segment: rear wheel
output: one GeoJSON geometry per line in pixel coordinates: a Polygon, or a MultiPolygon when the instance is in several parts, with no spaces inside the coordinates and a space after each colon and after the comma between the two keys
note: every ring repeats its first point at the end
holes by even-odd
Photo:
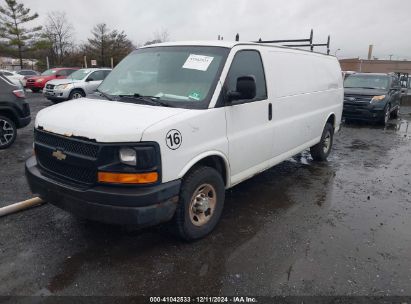
{"type": "Polygon", "coordinates": [[[330,123],[327,123],[324,128],[321,138],[320,142],[314,146],[310,148],[310,152],[313,159],[313,160],[318,161],[326,161],[329,154],[330,154],[333,142],[334,129],[330,123]]]}
{"type": "Polygon", "coordinates": [[[200,167],[187,174],[183,181],[180,193],[180,198],[174,218],[173,218],[175,230],[178,236],[187,241],[199,239],[207,235],[213,230],[220,219],[224,203],[225,189],[223,180],[220,174],[214,169],[210,167],[200,167]]]}
{"type": "Polygon", "coordinates": [[[15,140],[17,136],[17,130],[15,125],[13,121],[8,118],[4,116],[0,116],[0,149],[5,149],[12,145],[15,140]]]}
{"type": "Polygon", "coordinates": [[[69,99],[76,99],[81,98],[86,96],[84,92],[80,90],[74,89],[76,90],[71,91],[69,97],[69,99]]]}

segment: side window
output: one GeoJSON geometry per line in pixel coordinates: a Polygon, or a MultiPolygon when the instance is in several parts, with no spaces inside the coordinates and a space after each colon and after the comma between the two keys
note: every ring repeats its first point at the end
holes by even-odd
{"type": "Polygon", "coordinates": [[[106,78],[111,71],[112,70],[104,70],[103,72],[104,76],[102,77],[106,78]]]}
{"type": "Polygon", "coordinates": [[[237,78],[243,76],[254,76],[256,80],[256,96],[254,100],[259,100],[267,98],[266,82],[261,57],[258,51],[249,50],[239,51],[235,56],[231,65],[229,73],[226,80],[226,91],[236,91],[237,78]]]}
{"type": "Polygon", "coordinates": [[[90,75],[89,75],[88,79],[94,81],[100,81],[104,79],[105,78],[104,71],[96,71],[94,72],[90,75]]]}
{"type": "Polygon", "coordinates": [[[69,76],[70,75],[77,70],[64,70],[64,74],[63,75],[69,76]]]}

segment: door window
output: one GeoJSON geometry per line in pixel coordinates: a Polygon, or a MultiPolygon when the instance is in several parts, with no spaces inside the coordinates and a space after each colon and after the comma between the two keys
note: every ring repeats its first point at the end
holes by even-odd
{"type": "Polygon", "coordinates": [[[243,76],[253,76],[256,81],[256,96],[252,101],[267,99],[267,94],[266,83],[263,66],[260,54],[258,51],[250,50],[245,50],[243,51],[239,51],[235,56],[232,63],[226,80],[225,89],[227,91],[236,91],[237,78],[243,76]]]}
{"type": "Polygon", "coordinates": [[[106,76],[104,72],[105,71],[96,71],[94,72],[88,77],[89,81],[99,81],[104,80],[105,76],[106,76]]]}

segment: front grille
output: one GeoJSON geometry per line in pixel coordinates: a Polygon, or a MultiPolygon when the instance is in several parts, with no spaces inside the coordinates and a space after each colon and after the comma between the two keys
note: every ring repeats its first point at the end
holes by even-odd
{"type": "Polygon", "coordinates": [[[67,137],[56,135],[49,133],[37,130],[35,130],[34,141],[37,143],[43,144],[56,149],[60,149],[69,152],[96,159],[98,155],[99,147],[98,145],[90,142],[90,143],[83,141],[67,137]]]}
{"type": "Polygon", "coordinates": [[[55,86],[56,85],[48,84],[46,85],[46,89],[48,89],[53,90],[55,86]]]}
{"type": "Polygon", "coordinates": [[[97,170],[92,168],[77,167],[60,161],[56,159],[50,157],[41,153],[37,153],[36,155],[40,166],[54,174],[60,177],[69,179],[75,182],[78,182],[86,184],[92,184],[96,182],[97,174],[97,170]]]}
{"type": "Polygon", "coordinates": [[[33,83],[36,81],[33,79],[28,79],[27,82],[29,83],[33,83]]]}
{"type": "Polygon", "coordinates": [[[51,174],[82,184],[92,184],[96,182],[97,178],[97,169],[96,162],[99,151],[99,146],[95,143],[89,142],[82,140],[50,133],[36,129],[34,136],[36,155],[39,165],[51,174]],[[56,151],[59,151],[67,156],[63,159],[59,160],[52,153],[56,151]]]}

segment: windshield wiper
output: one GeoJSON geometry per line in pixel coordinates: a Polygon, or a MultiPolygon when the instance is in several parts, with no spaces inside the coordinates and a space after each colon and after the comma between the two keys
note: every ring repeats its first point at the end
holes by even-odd
{"type": "Polygon", "coordinates": [[[109,96],[109,95],[97,89],[96,92],[100,93],[100,95],[104,97],[108,100],[112,101],[114,100],[110,97],[109,96]]]}
{"type": "Polygon", "coordinates": [[[132,95],[117,95],[121,98],[130,98],[130,99],[142,101],[148,104],[153,105],[158,105],[166,107],[171,107],[171,105],[162,101],[158,100],[161,98],[157,96],[146,96],[136,93],[132,95]]]}

